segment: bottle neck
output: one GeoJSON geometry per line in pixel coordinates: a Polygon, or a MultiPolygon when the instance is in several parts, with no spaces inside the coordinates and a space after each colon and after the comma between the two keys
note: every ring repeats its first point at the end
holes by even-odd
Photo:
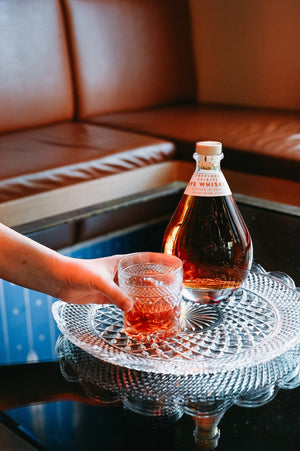
{"type": "Polygon", "coordinates": [[[220,163],[223,158],[223,153],[218,155],[207,156],[199,154],[196,151],[193,156],[196,162],[196,170],[203,170],[201,169],[210,170],[221,170],[220,165],[220,163]]]}

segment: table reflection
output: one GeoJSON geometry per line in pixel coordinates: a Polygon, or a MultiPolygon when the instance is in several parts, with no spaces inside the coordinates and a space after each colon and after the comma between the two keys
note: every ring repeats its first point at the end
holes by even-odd
{"type": "Polygon", "coordinates": [[[186,414],[193,418],[195,425],[194,435],[196,445],[202,450],[211,450],[217,447],[220,434],[218,424],[226,411],[233,405],[245,407],[260,407],[271,401],[281,388],[295,388],[300,385],[299,328],[300,322],[299,297],[295,290],[276,275],[261,270],[250,272],[242,288],[232,295],[228,302],[218,306],[221,320],[213,327],[188,334],[184,332],[160,343],[131,341],[124,332],[122,314],[115,306],[74,306],[59,302],[53,305],[54,317],[61,331],[72,343],[63,337],[56,348],[62,362],[62,371],[68,381],[80,382],[92,399],[95,398],[93,390],[109,392],[117,395],[129,415],[141,415],[155,421],[169,424],[186,414]]]}
{"type": "MultiPolygon", "coordinates": [[[[80,383],[85,394],[92,400],[96,401],[101,405],[110,405],[122,402],[128,418],[133,418],[137,421],[138,416],[148,419],[148,423],[157,426],[163,426],[177,421],[184,413],[193,417],[195,424],[194,436],[197,447],[201,449],[211,450],[217,447],[220,433],[218,427],[218,423],[228,408],[235,404],[247,407],[259,407],[271,401],[276,395],[280,388],[295,388],[300,385],[300,346],[296,347],[285,356],[285,362],[282,356],[278,365],[285,365],[286,370],[284,377],[262,386],[258,386],[250,391],[245,390],[237,397],[235,392],[229,388],[219,399],[207,393],[203,395],[203,389],[211,375],[194,375],[182,376],[138,371],[104,362],[92,356],[73,344],[66,337],[60,336],[57,345],[57,352],[60,357],[62,375],[70,382],[80,383]]],[[[230,385],[230,374],[227,381],[230,385]]]]}
{"type": "MultiPolygon", "coordinates": [[[[194,396],[193,402],[186,402],[185,407],[173,401],[180,388],[179,378],[167,378],[163,384],[159,374],[146,386],[141,385],[143,374],[103,362],[80,349],[63,336],[58,339],[56,349],[60,358],[59,361],[19,365],[12,365],[0,367],[1,386],[0,390],[1,410],[6,410],[6,414],[29,428],[29,423],[25,421],[25,414],[29,409],[32,419],[32,430],[48,450],[91,450],[102,449],[114,451],[140,449],[141,439],[145,450],[187,450],[196,449],[193,436],[193,430],[197,429],[196,442],[200,447],[210,446],[212,437],[205,438],[205,432],[212,431],[226,410],[232,403],[232,399],[223,404],[213,403],[209,405],[198,400],[194,396]],[[90,443],[86,449],[86,440],[90,443]]],[[[299,438],[299,387],[299,374],[295,370],[285,382],[286,386],[281,388],[297,388],[293,391],[280,390],[271,404],[266,397],[256,400],[256,409],[247,409],[236,406],[231,407],[222,419],[222,434],[218,451],[239,449],[248,450],[255,448],[260,451],[279,450],[284,445],[286,451],[295,451],[299,438]],[[269,404],[259,408],[259,404],[269,404]]],[[[193,377],[194,387],[198,385],[193,377]]],[[[181,395],[186,390],[182,386],[181,395]]],[[[295,354],[299,355],[299,348],[295,354]]]]}

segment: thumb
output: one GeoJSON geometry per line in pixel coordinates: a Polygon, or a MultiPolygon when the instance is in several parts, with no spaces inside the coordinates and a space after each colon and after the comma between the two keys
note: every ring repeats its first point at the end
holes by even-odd
{"type": "Polygon", "coordinates": [[[108,284],[104,287],[103,287],[101,291],[104,296],[105,296],[107,300],[108,301],[104,303],[112,303],[116,305],[118,307],[125,312],[131,309],[133,303],[131,298],[121,290],[117,284],[113,283],[114,284],[108,284]]]}

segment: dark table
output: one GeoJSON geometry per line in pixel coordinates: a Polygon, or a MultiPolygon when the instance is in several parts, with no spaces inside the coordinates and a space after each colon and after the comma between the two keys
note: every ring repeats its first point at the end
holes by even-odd
{"type": "MultiPolygon", "coordinates": [[[[162,450],[196,450],[193,437],[194,425],[191,417],[184,415],[174,424],[160,426],[159,421],[151,421],[146,417],[125,413],[121,405],[109,406],[101,406],[101,400],[92,399],[86,396],[80,384],[67,382],[61,375],[58,362],[43,362],[0,368],[1,380],[1,408],[5,410],[0,416],[2,425],[12,431],[24,442],[39,450],[104,450],[109,451],[126,450],[162,450]]],[[[225,414],[220,423],[221,433],[218,450],[234,451],[240,450],[275,451],[280,450],[297,451],[300,438],[300,388],[292,390],[280,390],[274,400],[264,406],[252,409],[233,406],[225,414]]],[[[4,450],[20,449],[12,445],[4,450]]]]}
{"type": "MultiPolygon", "coordinates": [[[[59,333],[51,316],[49,305],[53,301],[30,293],[25,296],[25,307],[31,302],[35,309],[45,306],[43,317],[47,316],[46,324],[41,324],[41,316],[35,316],[35,310],[31,310],[32,332],[25,359],[19,342],[15,340],[15,348],[5,349],[14,342],[14,333],[22,335],[22,328],[27,327],[25,308],[23,324],[20,318],[24,302],[18,298],[24,294],[15,287],[5,286],[3,290],[5,296],[10,296],[20,303],[11,305],[10,322],[3,324],[0,355],[2,360],[0,368],[1,387],[0,406],[0,449],[7,450],[81,450],[129,451],[138,450],[179,450],[196,450],[193,437],[194,423],[191,417],[184,415],[173,424],[163,425],[146,417],[128,414],[120,403],[103,405],[102,400],[92,399],[86,395],[86,388],[76,382],[70,383],[61,375],[59,358],[55,355],[54,346],[59,333]],[[38,356],[33,350],[39,341],[38,356]]],[[[261,451],[294,451],[300,447],[300,387],[293,390],[280,390],[276,397],[264,406],[251,409],[233,406],[225,414],[220,423],[221,434],[218,451],[252,450],[261,451]]],[[[290,275],[300,286],[299,251],[299,210],[279,209],[274,205],[240,197],[239,205],[253,239],[255,259],[267,270],[282,271],[290,275]]],[[[132,230],[123,231],[108,240],[94,243],[98,256],[119,252],[128,252],[144,250],[159,250],[163,232],[169,218],[183,191],[177,188],[164,195],[164,201],[167,207],[163,216],[162,197],[157,193],[119,206],[121,214],[136,205],[143,211],[150,205],[153,213],[153,203],[160,202],[160,217],[153,217],[132,230]]],[[[68,251],[71,255],[91,256],[90,251],[86,253],[78,246],[68,251]]],[[[2,302],[1,319],[3,323],[4,305],[8,316],[9,306],[2,302]]],[[[79,212],[81,218],[91,212],[79,212]]],[[[114,215],[117,209],[113,206],[114,215]]]]}

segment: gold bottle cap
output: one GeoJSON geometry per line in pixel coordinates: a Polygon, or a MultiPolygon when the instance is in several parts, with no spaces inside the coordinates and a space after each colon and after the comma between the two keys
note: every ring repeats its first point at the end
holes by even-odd
{"type": "Polygon", "coordinates": [[[221,142],[213,141],[200,141],[196,143],[196,152],[201,155],[208,156],[221,155],[222,153],[222,144],[221,142]]]}

